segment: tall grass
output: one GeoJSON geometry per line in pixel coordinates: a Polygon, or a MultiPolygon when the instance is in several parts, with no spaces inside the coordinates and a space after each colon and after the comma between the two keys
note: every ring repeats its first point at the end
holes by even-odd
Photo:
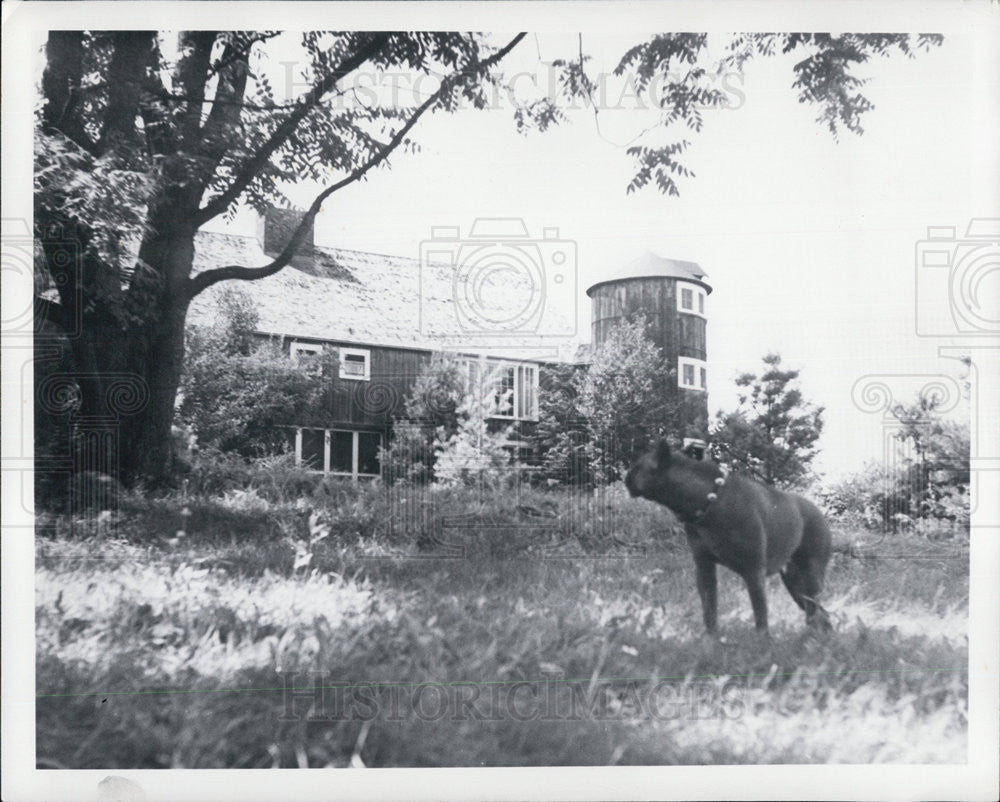
{"type": "MultiPolygon", "coordinates": [[[[154,498],[127,496],[108,527],[94,535],[59,516],[42,520],[37,541],[37,753],[41,766],[102,767],[420,766],[837,762],[958,762],[965,760],[967,553],[959,542],[934,552],[925,542],[894,538],[866,551],[841,549],[830,566],[827,599],[837,630],[828,637],[805,630],[801,614],[776,580],[769,585],[774,638],[764,643],[755,634],[743,584],[728,572],[721,573],[720,616],[724,642],[705,641],[687,546],[671,515],[654,505],[627,499],[616,491],[599,497],[525,491],[518,496],[463,490],[439,492],[313,481],[305,491],[296,481],[286,485],[236,484],[154,498]]],[[[839,532],[843,543],[865,539],[863,533],[839,532]]]]}

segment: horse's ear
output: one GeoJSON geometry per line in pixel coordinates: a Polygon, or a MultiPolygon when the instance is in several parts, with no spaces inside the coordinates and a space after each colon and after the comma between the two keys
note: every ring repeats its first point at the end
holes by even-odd
{"type": "Polygon", "coordinates": [[[660,439],[656,445],[655,454],[657,464],[661,467],[663,467],[670,463],[671,455],[669,445],[665,439],[660,439]]]}

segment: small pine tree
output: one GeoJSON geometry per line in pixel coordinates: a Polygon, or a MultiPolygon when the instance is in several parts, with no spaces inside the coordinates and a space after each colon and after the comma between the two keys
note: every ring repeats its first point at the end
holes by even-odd
{"type": "Polygon", "coordinates": [[[727,413],[719,412],[711,435],[715,457],[767,484],[785,487],[802,486],[809,481],[812,461],[817,453],[815,445],[823,429],[822,409],[807,402],[795,384],[800,371],[781,369],[781,356],[775,352],[763,356],[765,368],[761,374],[745,373],[736,379],[737,386],[747,389],[740,396],[738,410],[727,413]]]}
{"type": "Polygon", "coordinates": [[[435,458],[434,471],[435,483],[445,486],[476,486],[499,487],[512,477],[513,469],[507,446],[513,427],[509,425],[497,431],[490,431],[488,425],[490,414],[507,400],[489,390],[499,384],[499,372],[480,372],[485,377],[478,387],[474,386],[467,392],[457,410],[457,428],[451,433],[443,425],[437,428],[434,451],[435,458]]]}

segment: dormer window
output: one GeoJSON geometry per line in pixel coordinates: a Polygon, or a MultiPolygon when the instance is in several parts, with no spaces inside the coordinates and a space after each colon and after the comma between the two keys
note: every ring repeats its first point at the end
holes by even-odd
{"type": "Polygon", "coordinates": [[[339,375],[341,379],[364,381],[370,381],[370,351],[365,349],[339,348],[339,360],[340,364],[339,375]]]}
{"type": "Polygon", "coordinates": [[[705,315],[705,300],[706,294],[703,288],[695,284],[684,282],[678,282],[677,287],[677,308],[679,312],[698,315],[704,317],[705,315]]]}
{"type": "Polygon", "coordinates": [[[686,357],[679,357],[678,364],[678,386],[683,389],[707,391],[707,364],[702,360],[686,357]]]}

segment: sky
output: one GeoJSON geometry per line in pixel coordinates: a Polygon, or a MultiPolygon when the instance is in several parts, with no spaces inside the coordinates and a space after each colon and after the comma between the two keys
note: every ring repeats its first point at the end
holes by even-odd
{"type": "MultiPolygon", "coordinates": [[[[957,228],[942,250],[963,254],[967,224],[972,217],[1000,217],[996,187],[996,152],[982,139],[982,100],[999,96],[996,75],[977,75],[976,41],[959,34],[912,60],[897,56],[868,62],[858,73],[872,79],[865,92],[876,108],[863,119],[864,135],[843,132],[837,142],[815,119],[817,108],[797,102],[791,67],[802,55],[753,61],[744,72],[720,77],[732,108],[706,112],[703,131],[683,134],[692,142],[685,163],[695,175],[679,181],[680,197],[667,197],[650,188],[626,194],[633,166],[624,148],[656,118],[645,104],[612,80],[597,120],[590,109],[571,110],[569,122],[543,133],[517,134],[509,103],[486,111],[465,110],[422,120],[413,132],[422,152],[394,155],[389,166],[329,198],[316,223],[316,242],[330,246],[416,257],[435,226],[458,226],[464,236],[476,218],[521,218],[533,237],[552,227],[577,246],[577,281],[556,302],[578,308],[578,337],[589,341],[590,307],[585,288],[617,271],[645,251],[700,263],[713,289],[708,307],[709,412],[737,405],[736,374],[756,369],[765,352],[779,351],[786,366],[799,369],[805,398],[825,408],[826,425],[816,466],[833,478],[883,454],[884,417],[858,400],[864,377],[881,377],[896,401],[908,402],[935,375],[952,391],[965,370],[956,358],[939,354],[940,346],[961,346],[968,338],[917,336],[915,302],[919,288],[933,313],[946,303],[940,270],[917,269],[917,252],[931,225],[957,228]]],[[[547,76],[537,64],[574,52],[576,36],[530,35],[511,56],[507,71],[527,93],[534,73],[543,87],[547,76]]],[[[594,74],[610,73],[625,49],[641,37],[586,34],[582,41],[594,74]]],[[[1000,297],[1000,270],[982,277],[979,298],[1000,297]]],[[[252,213],[241,213],[230,226],[208,226],[252,234],[256,222],[252,213]]],[[[318,186],[307,184],[287,188],[292,202],[307,205],[318,186]]],[[[958,334],[944,318],[929,328],[933,334],[958,334]]],[[[951,415],[963,417],[968,406],[958,398],[951,415]]]]}

